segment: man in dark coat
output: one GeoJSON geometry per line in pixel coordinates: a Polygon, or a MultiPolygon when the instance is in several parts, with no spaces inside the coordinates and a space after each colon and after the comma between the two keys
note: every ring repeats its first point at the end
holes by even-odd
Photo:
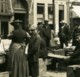
{"type": "Polygon", "coordinates": [[[77,46],[77,44],[76,37],[79,32],[80,34],[80,25],[76,25],[74,29],[72,37],[73,41],[72,44],[73,46],[77,46]]]}
{"type": "Polygon", "coordinates": [[[47,48],[51,47],[50,46],[51,33],[51,30],[49,25],[48,24],[48,20],[44,20],[44,27],[43,25],[44,32],[44,36],[46,43],[47,48]]]}
{"type": "Polygon", "coordinates": [[[67,47],[68,45],[68,43],[70,39],[70,31],[69,26],[65,23],[67,22],[64,21],[60,22],[61,24],[58,36],[59,36],[60,42],[60,47],[63,48],[64,43],[67,47]]]}
{"type": "Polygon", "coordinates": [[[29,29],[30,34],[31,36],[29,44],[28,53],[28,58],[29,66],[29,70],[30,76],[34,77],[38,77],[39,73],[39,64],[38,59],[39,61],[39,57],[40,43],[40,37],[35,27],[33,26],[32,25],[29,29]]]}
{"type": "Polygon", "coordinates": [[[44,35],[43,23],[41,22],[38,23],[38,29],[37,27],[38,31],[38,32],[41,38],[40,48],[39,57],[45,59],[46,59],[47,55],[47,51],[46,42],[44,38],[45,38],[44,35]]]}
{"type": "Polygon", "coordinates": [[[39,27],[37,27],[39,35],[45,40],[45,35],[44,31],[43,24],[42,22],[38,22],[37,26],[39,27]]]}

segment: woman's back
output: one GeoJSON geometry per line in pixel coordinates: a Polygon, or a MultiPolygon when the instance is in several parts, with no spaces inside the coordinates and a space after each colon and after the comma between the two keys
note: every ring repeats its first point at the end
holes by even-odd
{"type": "Polygon", "coordinates": [[[21,29],[18,29],[13,31],[12,42],[15,42],[20,43],[24,42],[27,37],[26,31],[25,31],[21,29]]]}

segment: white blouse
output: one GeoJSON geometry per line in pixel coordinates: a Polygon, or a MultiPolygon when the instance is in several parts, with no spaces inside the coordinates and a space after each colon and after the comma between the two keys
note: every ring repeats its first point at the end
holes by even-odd
{"type": "Polygon", "coordinates": [[[1,41],[0,46],[0,53],[5,53],[4,45],[1,41]]]}

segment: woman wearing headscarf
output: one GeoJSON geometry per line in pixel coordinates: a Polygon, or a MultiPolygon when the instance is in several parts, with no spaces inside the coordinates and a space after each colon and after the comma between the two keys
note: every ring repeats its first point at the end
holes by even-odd
{"type": "Polygon", "coordinates": [[[22,21],[20,20],[14,20],[11,24],[14,28],[13,32],[12,33],[9,37],[12,41],[12,42],[9,49],[9,61],[8,65],[9,63],[8,68],[10,73],[10,77],[28,77],[28,69],[27,60],[25,55],[25,51],[26,43],[25,43],[28,38],[26,31],[25,32],[22,28],[22,21]]]}

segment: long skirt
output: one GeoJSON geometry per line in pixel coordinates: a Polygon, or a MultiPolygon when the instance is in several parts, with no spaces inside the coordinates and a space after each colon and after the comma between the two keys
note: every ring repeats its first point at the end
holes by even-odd
{"type": "Polygon", "coordinates": [[[8,69],[10,73],[10,77],[28,77],[29,75],[28,67],[28,63],[27,58],[24,52],[25,52],[25,46],[21,46],[21,44],[16,43],[12,43],[9,50],[9,58],[8,65],[8,69]]]}

